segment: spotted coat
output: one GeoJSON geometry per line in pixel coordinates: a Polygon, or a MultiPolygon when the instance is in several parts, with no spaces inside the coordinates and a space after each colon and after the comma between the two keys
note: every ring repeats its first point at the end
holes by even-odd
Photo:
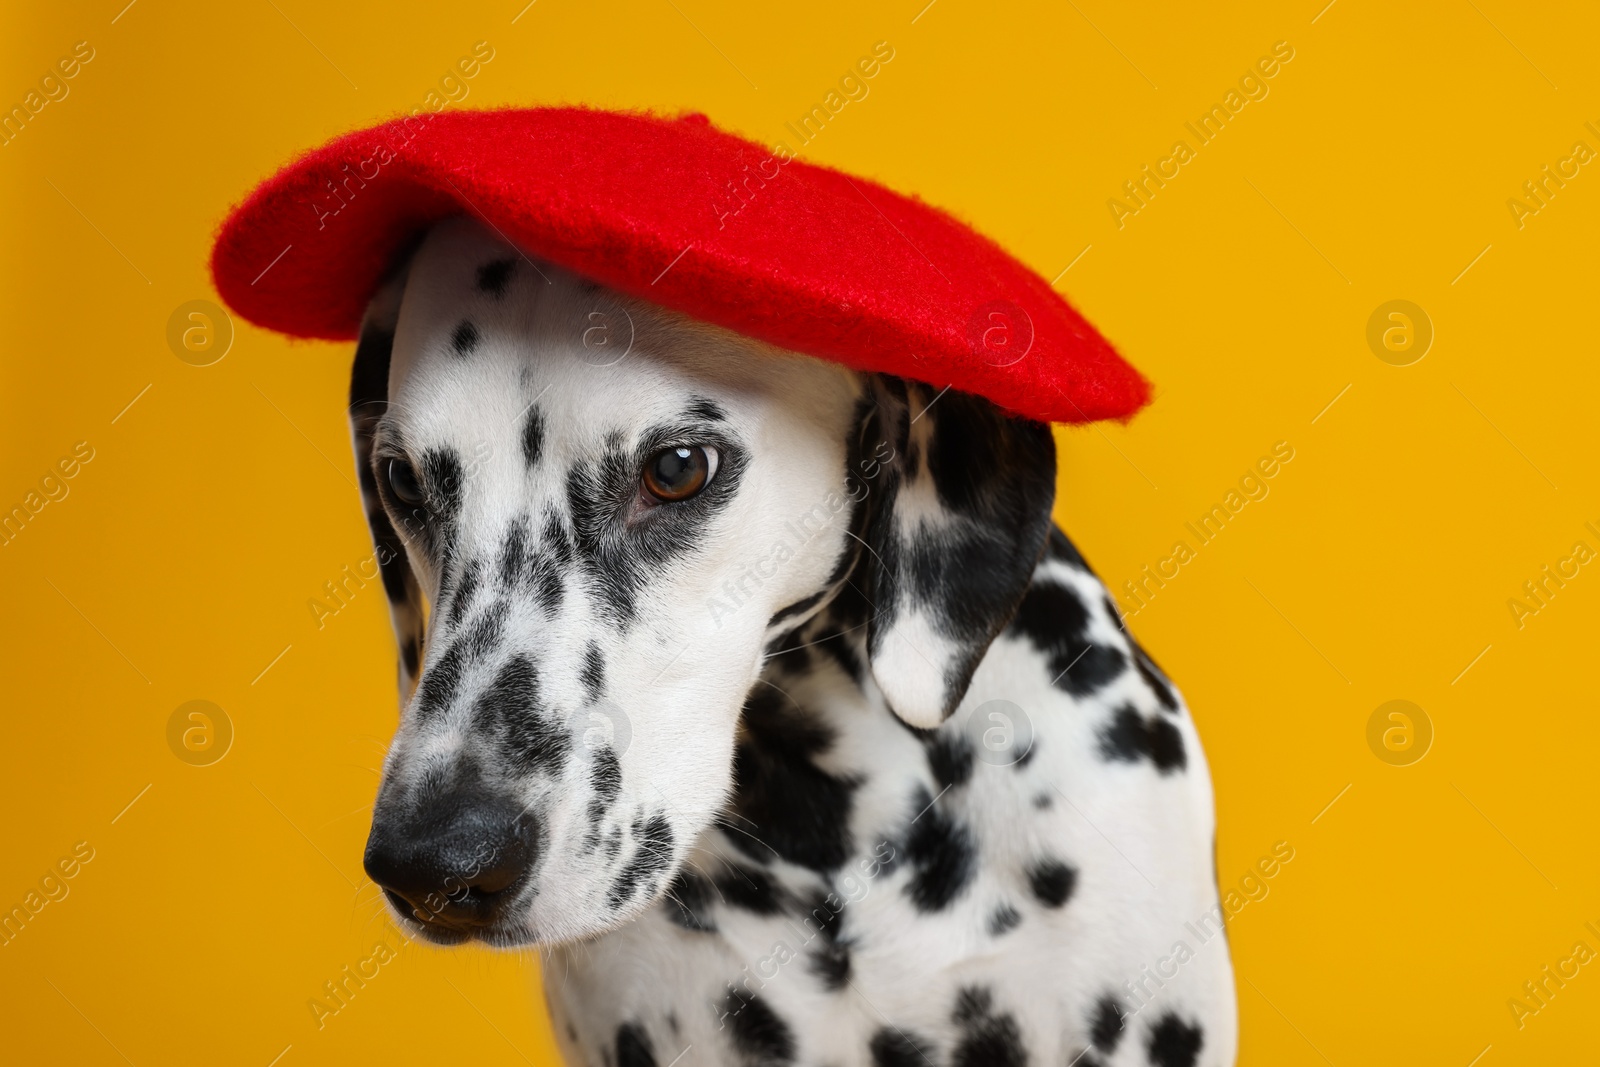
{"type": "Polygon", "coordinates": [[[1181,695],[1129,632],[1082,556],[1051,522],[1055,450],[1047,427],[1007,416],[982,399],[796,357],[667,313],[522,256],[467,221],[438,225],[370,306],[350,390],[358,466],[400,646],[402,720],[385,764],[366,861],[408,934],[434,941],[540,946],[546,998],[567,1060],[596,1067],[695,1065],[1231,1065],[1236,1049],[1235,998],[1212,861],[1214,829],[1207,762],[1181,695]],[[666,501],[639,488],[661,455],[704,456],[714,471],[690,498],[666,501]]]}

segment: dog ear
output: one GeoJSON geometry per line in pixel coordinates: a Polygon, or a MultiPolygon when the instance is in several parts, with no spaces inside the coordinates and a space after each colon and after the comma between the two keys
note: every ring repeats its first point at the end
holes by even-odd
{"type": "Polygon", "coordinates": [[[421,587],[407,557],[405,546],[381,502],[372,459],[375,429],[387,406],[392,347],[409,263],[402,263],[372,298],[363,319],[352,369],[348,408],[360,490],[400,652],[399,695],[402,709],[415,687],[420,670],[425,623],[421,587]]]}
{"type": "Polygon", "coordinates": [[[876,375],[876,411],[883,465],[878,485],[869,484],[870,511],[866,532],[868,588],[864,591],[873,605],[866,639],[870,671],[892,710],[908,725],[935,728],[955,711],[988,647],[1015,613],[1050,531],[1055,479],[1055,447],[1048,425],[1008,415],[983,398],[947,389],[940,393],[917,383],[876,375]]]}

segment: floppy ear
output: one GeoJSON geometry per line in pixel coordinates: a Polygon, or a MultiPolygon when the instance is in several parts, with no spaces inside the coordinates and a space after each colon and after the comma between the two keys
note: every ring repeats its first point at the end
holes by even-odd
{"type": "Polygon", "coordinates": [[[918,383],[880,376],[873,379],[880,433],[894,451],[880,486],[874,488],[866,536],[869,597],[874,605],[866,641],[871,672],[892,710],[907,724],[924,729],[938,726],[955,710],[988,646],[1013,616],[1044,547],[1050,529],[1055,480],[1055,447],[1048,425],[1008,415],[983,398],[949,389],[939,394],[918,383]]]}
{"type": "Polygon", "coordinates": [[[419,674],[424,634],[424,619],[420,584],[410,565],[404,545],[381,502],[372,461],[374,429],[387,407],[391,353],[407,271],[404,263],[373,296],[364,316],[352,370],[348,409],[361,494],[400,652],[399,697],[402,708],[410,697],[419,674]]]}

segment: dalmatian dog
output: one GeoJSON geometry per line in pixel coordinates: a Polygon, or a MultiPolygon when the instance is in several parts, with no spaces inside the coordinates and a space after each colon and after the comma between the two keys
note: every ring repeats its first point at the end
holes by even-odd
{"type": "Polygon", "coordinates": [[[434,943],[538,946],[552,1022],[568,1062],[596,1067],[856,1065],[883,1067],[1184,1067],[1233,1064],[1237,1039],[1233,980],[1213,866],[1214,810],[1205,756],[1179,693],[1131,636],[1083,558],[1051,521],[1056,466],[1049,427],[1006,414],[984,399],[784,351],[606,289],[520,253],[469,218],[437,223],[370,302],[354,363],[351,410],[359,473],[399,642],[401,714],[376,801],[364,865],[410,936],[434,943]]]}

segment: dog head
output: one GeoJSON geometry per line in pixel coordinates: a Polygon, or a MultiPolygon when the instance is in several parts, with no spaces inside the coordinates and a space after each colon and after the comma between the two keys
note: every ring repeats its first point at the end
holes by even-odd
{"type": "Polygon", "coordinates": [[[629,919],[654,901],[729,795],[739,714],[769,646],[847,588],[871,608],[860,639],[873,688],[911,726],[934,727],[955,709],[983,652],[1014,610],[1046,537],[1055,476],[1048,428],[1005,416],[987,402],[786,352],[615,293],[520,254],[467,219],[439,223],[370,304],[352,373],[351,412],[362,489],[400,644],[402,712],[376,802],[365,866],[409,928],[431,940],[517,944],[582,938],[629,919]]]}

